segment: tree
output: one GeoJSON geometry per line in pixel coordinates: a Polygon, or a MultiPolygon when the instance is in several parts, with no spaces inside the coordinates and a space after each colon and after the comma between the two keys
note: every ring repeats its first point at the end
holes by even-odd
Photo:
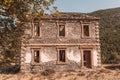
{"type": "Polygon", "coordinates": [[[55,0],[0,0],[0,57],[1,55],[0,60],[0,65],[4,63],[6,64],[7,62],[7,64],[13,62],[13,61],[15,57],[19,52],[21,44],[21,36],[25,34],[22,33],[24,33],[24,29],[29,28],[25,26],[26,21],[27,22],[30,22],[34,20],[34,17],[36,17],[40,20],[42,16],[43,16],[48,13],[51,13],[58,12],[56,7],[54,5],[53,7],[53,2],[54,4],[55,0]]]}
{"type": "Polygon", "coordinates": [[[20,22],[21,20],[22,22],[25,21],[33,19],[35,16],[39,16],[39,17],[43,16],[46,11],[49,12],[47,11],[51,12],[57,9],[55,8],[57,7],[53,7],[52,9],[54,10],[51,10],[51,5],[53,4],[55,0],[1,0],[0,3],[0,11],[1,15],[9,17],[12,19],[18,18],[20,22]],[[30,16],[30,18],[27,17],[30,16]]]}
{"type": "Polygon", "coordinates": [[[113,9],[99,10],[91,13],[88,15],[94,15],[92,16],[100,17],[100,39],[101,49],[102,63],[120,63],[120,47],[119,49],[120,45],[120,33],[119,35],[120,31],[120,13],[119,15],[120,11],[120,8],[111,8],[113,9]]]}

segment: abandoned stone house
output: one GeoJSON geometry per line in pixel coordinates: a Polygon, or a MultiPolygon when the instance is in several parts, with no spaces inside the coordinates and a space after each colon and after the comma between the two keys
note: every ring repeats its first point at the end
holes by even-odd
{"type": "Polygon", "coordinates": [[[36,72],[47,69],[62,70],[74,70],[91,69],[95,69],[100,67],[101,65],[100,49],[99,36],[99,18],[93,17],[94,16],[89,16],[85,14],[77,13],[61,13],[61,15],[58,19],[56,16],[52,15],[51,14],[51,19],[43,18],[40,22],[39,20],[28,24],[29,27],[30,25],[30,29],[28,29],[24,32],[27,34],[29,34],[30,38],[29,40],[29,44],[21,47],[21,71],[26,72],[34,71],[36,72]]]}

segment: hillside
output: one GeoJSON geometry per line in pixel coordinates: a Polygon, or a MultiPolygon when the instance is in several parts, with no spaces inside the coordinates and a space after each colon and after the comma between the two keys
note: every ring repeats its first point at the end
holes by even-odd
{"type": "Polygon", "coordinates": [[[100,18],[100,41],[101,45],[102,61],[104,63],[120,63],[120,8],[111,8],[113,9],[100,10],[87,14],[90,15],[95,16],[100,18]]]}

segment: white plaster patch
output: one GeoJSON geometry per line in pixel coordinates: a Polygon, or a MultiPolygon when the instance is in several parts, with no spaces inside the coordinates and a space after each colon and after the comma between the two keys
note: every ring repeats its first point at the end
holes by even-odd
{"type": "Polygon", "coordinates": [[[98,59],[97,52],[96,50],[93,50],[93,54],[94,62],[94,66],[98,66],[98,64],[97,61],[98,63],[97,57],[98,59]]]}
{"type": "Polygon", "coordinates": [[[41,62],[46,62],[53,61],[55,60],[48,57],[43,53],[41,51],[41,62]]]}
{"type": "Polygon", "coordinates": [[[26,49],[25,62],[26,63],[30,63],[31,61],[31,54],[30,47],[27,47],[26,49]]]}
{"type": "Polygon", "coordinates": [[[71,51],[67,53],[67,58],[70,60],[77,62],[77,63],[80,62],[80,53],[79,53],[76,55],[74,55],[74,51],[72,49],[71,51]]]}

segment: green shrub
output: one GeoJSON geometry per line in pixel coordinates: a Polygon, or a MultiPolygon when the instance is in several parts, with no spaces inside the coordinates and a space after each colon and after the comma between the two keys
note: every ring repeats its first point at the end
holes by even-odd
{"type": "Polygon", "coordinates": [[[0,68],[0,73],[7,74],[14,74],[19,72],[20,70],[20,66],[18,65],[11,66],[5,65],[1,65],[0,68]]]}

